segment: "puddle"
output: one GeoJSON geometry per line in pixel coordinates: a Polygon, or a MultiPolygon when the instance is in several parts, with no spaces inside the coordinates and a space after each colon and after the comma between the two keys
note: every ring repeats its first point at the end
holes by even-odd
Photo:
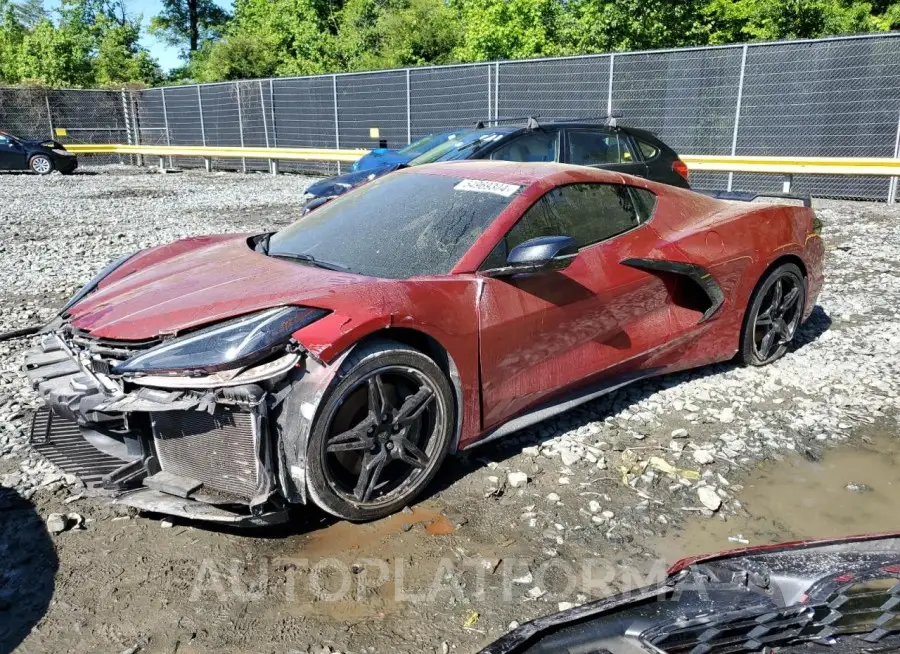
{"type": "Polygon", "coordinates": [[[392,536],[409,532],[421,535],[423,529],[417,525],[424,525],[424,532],[432,537],[452,534],[456,529],[446,516],[441,514],[438,508],[427,502],[412,509],[411,513],[397,513],[381,520],[369,523],[353,523],[340,521],[309,534],[300,548],[302,555],[311,558],[338,556],[342,554],[357,554],[361,551],[370,549],[380,541],[392,536]]]}
{"type": "Polygon", "coordinates": [[[826,452],[821,462],[814,463],[797,456],[760,466],[744,482],[744,490],[737,495],[750,517],[729,517],[727,522],[716,518],[691,520],[679,537],[655,544],[655,550],[670,563],[686,556],[717,552],[725,550],[797,540],[847,536],[875,532],[900,531],[900,453],[898,449],[899,439],[883,433],[868,445],[838,448],[826,452]],[[871,488],[865,493],[846,490],[849,483],[863,484],[871,488]],[[750,543],[730,542],[728,537],[740,535],[750,543]]]}

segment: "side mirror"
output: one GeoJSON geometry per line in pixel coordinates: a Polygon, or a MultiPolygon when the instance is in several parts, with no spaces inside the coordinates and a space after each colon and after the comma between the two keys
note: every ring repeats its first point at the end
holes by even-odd
{"type": "Polygon", "coordinates": [[[566,268],[571,264],[578,252],[577,242],[570,236],[547,236],[529,240],[515,247],[508,255],[506,267],[485,271],[487,275],[497,277],[510,275],[535,273],[551,270],[561,270],[566,268]]]}

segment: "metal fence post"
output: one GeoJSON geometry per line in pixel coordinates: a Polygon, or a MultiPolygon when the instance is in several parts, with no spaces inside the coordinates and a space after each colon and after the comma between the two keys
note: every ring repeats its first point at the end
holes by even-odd
{"type": "MultiPolygon", "coordinates": [[[[243,117],[241,105],[241,101],[240,82],[235,82],[235,87],[237,95],[237,105],[239,125],[240,147],[244,148],[244,134],[243,117]]],[[[242,173],[246,174],[247,170],[246,165],[246,157],[241,157],[242,169],[242,173]]]]}
{"type": "MultiPolygon", "coordinates": [[[[120,93],[121,99],[123,116],[125,125],[126,139],[128,145],[132,145],[133,140],[130,116],[125,88],[122,88],[120,93]]],[[[134,158],[132,154],[130,157],[130,161],[133,166],[134,163],[134,158]]]]}
{"type": "Polygon", "coordinates": [[[612,116],[613,110],[612,106],[613,88],[614,65],[615,59],[615,53],[610,54],[608,87],[607,108],[607,116],[612,116]]]}
{"type": "MultiPolygon", "coordinates": [[[[199,83],[196,87],[198,104],[200,129],[201,131],[202,144],[205,148],[207,144],[205,130],[205,121],[203,113],[203,107],[201,89],[199,83]]],[[[211,159],[208,157],[204,157],[204,164],[206,172],[211,172],[211,159]]]]}
{"type": "Polygon", "coordinates": [[[45,92],[45,101],[46,107],[48,114],[48,120],[50,132],[50,138],[55,140],[55,132],[52,117],[51,106],[49,100],[49,92],[45,92]]]}
{"type": "MultiPolygon", "coordinates": [[[[338,101],[336,81],[336,75],[332,75],[333,87],[334,116],[335,126],[335,138],[336,148],[340,150],[340,139],[338,115],[338,101]]],[[[341,174],[341,165],[339,161],[337,165],[338,174],[341,174]]]]}
{"type": "Polygon", "coordinates": [[[487,76],[487,112],[488,124],[490,124],[491,115],[492,111],[492,82],[491,67],[492,66],[488,65],[487,70],[488,75],[487,76]]]}
{"type": "MultiPolygon", "coordinates": [[[[270,112],[271,112],[272,133],[273,147],[278,148],[277,133],[276,115],[275,113],[274,98],[273,81],[270,77],[269,82],[270,112]]],[[[271,172],[273,175],[277,175],[279,165],[278,160],[271,160],[271,172]]]]}
{"type": "Polygon", "coordinates": [[[495,62],[495,73],[494,77],[495,81],[494,106],[494,116],[495,122],[499,121],[499,74],[500,70],[499,66],[499,62],[495,62]]]}
{"type": "MultiPolygon", "coordinates": [[[[164,117],[164,123],[166,135],[166,142],[167,146],[171,146],[170,134],[167,110],[165,87],[161,89],[162,102],[164,117]]],[[[170,154],[169,159],[169,168],[173,167],[172,158],[170,154]]],[[[160,168],[163,168],[163,157],[160,157],[160,168]]]]}
{"type": "MultiPolygon", "coordinates": [[[[889,204],[895,204],[900,178],[895,176],[890,178],[887,202],[889,204]]],[[[894,157],[896,159],[900,159],[900,114],[898,114],[898,125],[895,138],[894,157]]]]}
{"type": "Polygon", "coordinates": [[[408,144],[411,143],[411,106],[410,83],[410,69],[406,68],[406,97],[407,119],[407,140],[408,144]]]}
{"type": "MultiPolygon", "coordinates": [[[[731,149],[731,156],[735,156],[738,138],[740,117],[742,105],[742,97],[744,84],[748,45],[744,44],[742,48],[742,54],[739,78],[739,83],[737,95],[731,149]]],[[[732,191],[734,172],[728,172],[727,191],[732,191]]]]}
{"type": "MultiPolygon", "coordinates": [[[[266,119],[265,108],[265,101],[262,83],[262,80],[259,81],[260,106],[260,110],[262,117],[264,129],[266,148],[270,148],[268,123],[266,119]]],[[[272,164],[272,160],[269,158],[268,163],[269,170],[271,171],[272,164]]]]}
{"type": "MultiPolygon", "coordinates": [[[[129,91],[129,102],[131,114],[131,121],[133,126],[134,136],[134,141],[135,145],[141,145],[141,135],[140,116],[138,108],[138,101],[135,100],[135,95],[134,91],[129,91]]],[[[139,154],[136,157],[136,162],[138,166],[144,166],[144,160],[143,155],[139,154]]]]}

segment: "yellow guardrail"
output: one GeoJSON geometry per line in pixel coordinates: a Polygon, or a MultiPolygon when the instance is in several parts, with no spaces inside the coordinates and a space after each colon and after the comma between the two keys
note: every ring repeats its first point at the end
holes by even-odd
{"type": "MultiPolygon", "coordinates": [[[[900,176],[900,159],[863,157],[855,158],[831,157],[777,157],[753,156],[682,155],[682,159],[692,171],[714,171],[783,174],[787,175],[802,174],[854,175],[861,176],[900,176]]],[[[66,148],[75,154],[122,154],[173,157],[271,159],[337,162],[355,162],[368,151],[360,149],[304,148],[223,147],[104,144],[67,144],[66,148]]]]}
{"type": "Polygon", "coordinates": [[[270,159],[307,161],[354,162],[364,155],[368,150],[356,149],[300,148],[226,147],[182,146],[105,144],[65,144],[66,149],[77,154],[121,154],[167,157],[270,159]]]}
{"type": "Polygon", "coordinates": [[[863,157],[857,158],[829,157],[783,157],[685,155],[681,157],[691,171],[714,171],[781,174],[785,175],[810,174],[873,176],[900,176],[900,159],[863,157]]]}

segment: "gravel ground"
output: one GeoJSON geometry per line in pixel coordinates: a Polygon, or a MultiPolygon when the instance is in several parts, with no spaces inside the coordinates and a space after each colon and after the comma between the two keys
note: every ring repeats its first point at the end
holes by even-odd
{"type": "MultiPolygon", "coordinates": [[[[471,651],[501,635],[511,624],[632,585],[660,572],[661,542],[675,542],[685,522],[733,520],[754,510],[740,501],[743,482],[761,462],[796,453],[816,462],[830,445],[858,443],[876,433],[895,443],[900,398],[900,208],[864,203],[823,201],[817,205],[828,249],[826,287],[795,348],[776,364],[760,369],[725,364],[636,384],[508,439],[454,458],[421,504],[406,513],[367,526],[337,523],[313,510],[305,510],[294,525],[260,532],[235,532],[130,513],[102,498],[84,497],[77,484],[30,451],[25,441],[30,412],[38,403],[18,370],[30,339],[0,345],[0,650],[113,652],[132,651],[410,652],[471,651]]],[[[193,234],[260,230],[290,222],[309,177],[188,173],[167,176],[114,166],[42,179],[24,175],[0,175],[4,196],[0,217],[5,237],[0,244],[0,332],[41,322],[102,265],[123,254],[193,234]]],[[[791,525],[772,524],[773,539],[790,532],[791,525]]]]}

